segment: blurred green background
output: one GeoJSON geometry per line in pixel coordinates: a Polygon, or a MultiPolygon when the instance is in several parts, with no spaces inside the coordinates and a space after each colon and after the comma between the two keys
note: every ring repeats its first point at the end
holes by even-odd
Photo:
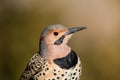
{"type": "Polygon", "coordinates": [[[68,44],[72,47],[72,49],[78,53],[81,59],[83,66],[83,68],[81,80],[120,80],[120,0],[0,0],[0,80],[18,80],[26,65],[29,59],[38,51],[39,43],[39,38],[40,34],[45,27],[51,24],[55,24],[58,23],[64,25],[68,27],[74,27],[82,25],[87,26],[87,29],[78,33],[75,34],[69,42],[68,44]]]}

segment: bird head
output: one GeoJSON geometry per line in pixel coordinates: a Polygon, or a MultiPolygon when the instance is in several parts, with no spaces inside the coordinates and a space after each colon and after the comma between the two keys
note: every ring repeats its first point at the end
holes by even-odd
{"type": "Polygon", "coordinates": [[[48,48],[48,46],[52,46],[57,47],[64,45],[63,46],[67,45],[68,40],[70,39],[73,34],[74,33],[78,31],[86,29],[87,28],[82,26],[80,27],[70,28],[66,28],[65,26],[58,24],[54,24],[56,25],[51,25],[46,28],[42,33],[40,39],[40,52],[44,54],[44,51],[45,53],[48,48]]]}

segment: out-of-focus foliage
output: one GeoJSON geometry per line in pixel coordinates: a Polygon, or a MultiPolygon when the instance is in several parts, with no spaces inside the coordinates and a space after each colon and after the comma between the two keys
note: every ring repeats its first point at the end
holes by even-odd
{"type": "Polygon", "coordinates": [[[57,23],[62,24],[69,27],[73,27],[83,25],[87,26],[87,30],[85,30],[75,34],[71,40],[69,41],[69,45],[80,55],[83,66],[82,76],[81,80],[120,80],[120,47],[120,1],[118,0],[0,0],[0,80],[18,80],[18,79],[23,71],[28,61],[33,54],[38,51],[39,43],[39,37],[42,30],[47,26],[51,24],[55,24],[57,23]]]}

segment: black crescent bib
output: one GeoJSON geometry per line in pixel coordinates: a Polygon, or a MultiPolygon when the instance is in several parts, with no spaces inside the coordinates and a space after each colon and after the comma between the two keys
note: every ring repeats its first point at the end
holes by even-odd
{"type": "Polygon", "coordinates": [[[61,68],[66,69],[70,69],[70,68],[75,66],[77,64],[78,60],[78,58],[76,54],[72,49],[71,52],[65,57],[54,59],[54,63],[61,67],[61,68]]]}

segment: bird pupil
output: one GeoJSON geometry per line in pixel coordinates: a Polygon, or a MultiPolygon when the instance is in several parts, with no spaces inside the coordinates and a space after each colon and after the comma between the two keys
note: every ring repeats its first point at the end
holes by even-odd
{"type": "Polygon", "coordinates": [[[57,36],[58,34],[58,32],[54,32],[54,35],[57,36]]]}

